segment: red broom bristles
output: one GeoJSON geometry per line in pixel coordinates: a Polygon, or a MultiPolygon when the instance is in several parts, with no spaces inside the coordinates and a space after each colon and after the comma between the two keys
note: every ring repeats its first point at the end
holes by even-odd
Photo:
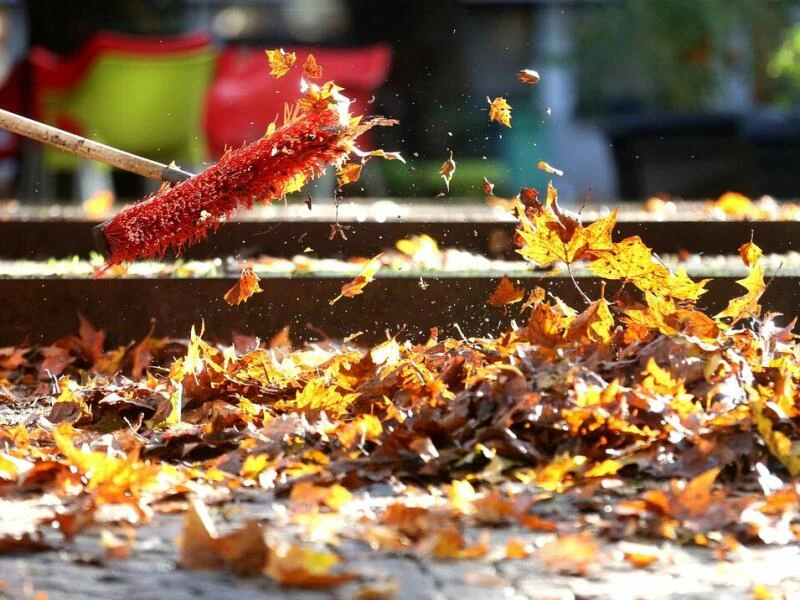
{"type": "Polygon", "coordinates": [[[116,264],[142,258],[162,257],[169,249],[179,253],[186,246],[200,241],[239,208],[250,209],[255,202],[268,202],[281,197],[322,173],[327,165],[340,165],[354,148],[353,140],[373,124],[387,124],[386,120],[363,124],[349,121],[349,115],[342,113],[342,105],[330,100],[336,90],[329,87],[327,96],[317,88],[308,95],[287,116],[287,122],[270,134],[241,148],[228,151],[217,164],[197,175],[172,187],[165,187],[150,197],[125,209],[103,225],[102,232],[107,250],[107,260],[100,273],[116,264]]]}

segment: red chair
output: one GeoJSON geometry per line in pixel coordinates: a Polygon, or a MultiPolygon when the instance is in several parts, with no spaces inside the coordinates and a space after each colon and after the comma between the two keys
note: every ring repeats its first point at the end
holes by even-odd
{"type": "Polygon", "coordinates": [[[298,98],[303,64],[308,53],[314,54],[323,71],[322,81],[332,80],[345,89],[344,94],[353,100],[353,112],[358,113],[369,113],[368,101],[373,92],[385,81],[391,67],[392,51],[388,44],[379,44],[357,49],[328,49],[312,47],[283,47],[288,52],[295,52],[298,58],[296,66],[283,78],[269,76],[268,60],[263,50],[250,48],[228,48],[219,56],[215,76],[208,94],[205,126],[210,152],[214,158],[221,157],[226,147],[237,147],[263,136],[269,123],[277,117],[282,118],[285,104],[291,104],[298,98]]]}

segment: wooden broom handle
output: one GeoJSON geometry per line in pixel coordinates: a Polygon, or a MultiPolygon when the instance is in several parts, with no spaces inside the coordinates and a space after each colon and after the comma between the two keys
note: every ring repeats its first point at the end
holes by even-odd
{"type": "Polygon", "coordinates": [[[20,135],[58,148],[71,154],[97,161],[152,179],[178,183],[191,177],[193,175],[178,168],[168,166],[101,143],[96,142],[8,111],[0,109],[0,127],[20,135]]]}

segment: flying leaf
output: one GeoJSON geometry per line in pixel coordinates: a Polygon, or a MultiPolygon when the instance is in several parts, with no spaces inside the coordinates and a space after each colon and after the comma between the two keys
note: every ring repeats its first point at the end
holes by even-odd
{"type": "Polygon", "coordinates": [[[449,193],[449,186],[453,175],[456,169],[456,163],[453,158],[453,153],[454,152],[450,151],[449,159],[444,162],[440,168],[439,173],[443,178],[447,188],[449,193]]]}
{"type": "Polygon", "coordinates": [[[313,54],[309,54],[307,57],[303,67],[303,76],[307,79],[318,79],[322,77],[322,70],[321,66],[317,62],[315,57],[313,54]]]}
{"type": "Polygon", "coordinates": [[[522,69],[517,72],[517,77],[521,82],[526,84],[533,85],[539,83],[540,79],[540,75],[536,70],[528,69],[522,69]]]}
{"type": "Polygon", "coordinates": [[[279,78],[287,74],[288,72],[296,62],[296,54],[293,52],[285,52],[282,47],[281,49],[265,50],[270,66],[270,74],[276,76],[274,77],[279,78]]]}
{"type": "Polygon", "coordinates": [[[502,97],[498,97],[493,100],[487,97],[487,102],[490,104],[489,109],[489,118],[490,122],[495,121],[507,127],[511,128],[511,112],[512,108],[505,98],[502,97]]]}
{"type": "Polygon", "coordinates": [[[247,267],[242,272],[240,278],[224,295],[224,300],[229,304],[233,306],[245,302],[255,294],[263,291],[259,284],[260,278],[255,274],[251,268],[247,267]]]}
{"type": "Polygon", "coordinates": [[[341,293],[335,298],[328,303],[332,305],[343,297],[351,298],[362,293],[365,286],[374,280],[374,276],[380,268],[381,264],[380,259],[384,253],[380,253],[368,261],[363,267],[358,276],[351,281],[343,285],[341,289],[341,293]]]}
{"type": "Polygon", "coordinates": [[[751,267],[757,263],[763,255],[762,250],[752,240],[740,246],[739,251],[740,255],[745,265],[751,267]]]}
{"type": "Polygon", "coordinates": [[[337,173],[337,186],[341,186],[358,181],[363,167],[362,163],[351,162],[342,166],[337,173]]]}
{"type": "Polygon", "coordinates": [[[539,161],[537,164],[537,168],[546,172],[550,174],[554,174],[558,176],[563,176],[564,172],[563,171],[552,166],[548,163],[544,161],[539,161]]]}
{"type": "Polygon", "coordinates": [[[524,298],[525,292],[524,288],[516,288],[508,277],[504,276],[493,293],[490,296],[487,302],[491,305],[500,308],[506,305],[520,302],[524,298]]]}
{"type": "Polygon", "coordinates": [[[485,195],[492,195],[493,193],[494,188],[494,184],[485,177],[483,179],[483,191],[485,195]]]}

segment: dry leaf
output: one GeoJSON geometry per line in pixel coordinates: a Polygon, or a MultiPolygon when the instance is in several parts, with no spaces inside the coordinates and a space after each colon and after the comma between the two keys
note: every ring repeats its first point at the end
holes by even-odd
{"type": "Polygon", "coordinates": [[[504,306],[522,301],[525,295],[525,288],[516,288],[509,278],[504,276],[493,293],[492,293],[486,302],[492,306],[500,308],[504,306]]]}
{"type": "Polygon", "coordinates": [[[740,255],[745,265],[751,267],[758,263],[763,254],[762,250],[752,240],[744,244],[739,248],[740,255]]]}
{"type": "Polygon", "coordinates": [[[303,67],[303,74],[304,78],[309,79],[320,79],[322,76],[322,70],[321,66],[317,62],[315,57],[313,54],[309,54],[307,57],[303,67]]]}
{"type": "Polygon", "coordinates": [[[374,280],[374,276],[380,268],[381,264],[380,259],[384,253],[380,253],[368,261],[363,267],[358,276],[351,281],[343,285],[341,289],[341,293],[335,298],[328,303],[332,305],[343,297],[351,298],[362,293],[365,286],[374,280]]]}
{"type": "Polygon", "coordinates": [[[498,97],[492,100],[487,97],[487,101],[490,105],[489,110],[489,121],[495,121],[507,127],[511,128],[511,112],[512,108],[505,98],[501,97],[498,97]]]}
{"type": "Polygon", "coordinates": [[[449,193],[449,186],[456,168],[456,163],[453,158],[453,153],[454,152],[450,151],[449,159],[445,161],[439,169],[439,173],[442,177],[446,185],[448,191],[449,193]]]}
{"type": "Polygon", "coordinates": [[[363,167],[363,163],[350,162],[342,166],[337,173],[337,186],[341,187],[341,186],[358,181],[363,167]]]}
{"type": "Polygon", "coordinates": [[[483,191],[485,195],[492,195],[493,193],[494,188],[494,184],[485,177],[483,179],[483,191]]]}
{"type": "Polygon", "coordinates": [[[517,78],[523,83],[531,85],[539,83],[540,79],[540,75],[537,71],[530,69],[522,69],[517,72],[517,78]]]}
{"type": "Polygon", "coordinates": [[[548,569],[561,573],[585,575],[591,566],[598,560],[599,548],[593,536],[588,533],[561,536],[546,544],[539,550],[538,555],[548,569]]]}
{"type": "Polygon", "coordinates": [[[286,75],[296,62],[296,54],[293,52],[286,53],[282,48],[265,51],[270,65],[270,74],[278,78],[286,75]]]}
{"type": "Polygon", "coordinates": [[[548,163],[544,161],[539,161],[537,164],[537,168],[546,172],[550,174],[554,174],[558,176],[563,176],[564,172],[563,171],[552,166],[548,163]]]}
{"type": "Polygon", "coordinates": [[[335,572],[334,569],[341,561],[337,555],[331,552],[318,550],[303,546],[282,543],[270,549],[263,573],[268,577],[284,586],[312,588],[324,588],[339,585],[358,578],[357,574],[346,572],[335,572]]]}
{"type": "Polygon", "coordinates": [[[224,300],[229,304],[233,306],[245,302],[255,294],[263,291],[259,284],[260,278],[255,274],[251,268],[247,267],[242,272],[239,280],[224,294],[224,300]]]}

